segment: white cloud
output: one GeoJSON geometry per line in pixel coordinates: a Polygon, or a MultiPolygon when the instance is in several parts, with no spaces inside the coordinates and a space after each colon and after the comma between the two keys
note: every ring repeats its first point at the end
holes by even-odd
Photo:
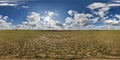
{"type": "Polygon", "coordinates": [[[107,5],[111,7],[116,6],[120,6],[120,4],[109,4],[107,5]]]}
{"type": "Polygon", "coordinates": [[[53,16],[57,16],[59,14],[49,11],[45,11],[45,13],[48,13],[48,16],[52,17],[53,16]]]}
{"type": "Polygon", "coordinates": [[[120,28],[120,26],[107,25],[102,25],[98,26],[94,25],[89,25],[85,27],[86,28],[82,30],[119,30],[120,28]]]}
{"type": "MultiPolygon", "coordinates": [[[[68,13],[71,17],[68,17],[64,20],[66,20],[66,23],[62,24],[65,26],[65,29],[81,29],[86,30],[84,29],[91,30],[93,29],[98,30],[109,30],[113,29],[111,30],[116,29],[114,30],[119,29],[120,29],[119,26],[120,28],[120,15],[116,14],[117,15],[108,15],[110,16],[106,15],[110,12],[109,11],[112,7],[116,7],[120,6],[120,4],[118,3],[117,4],[115,3],[110,2],[112,3],[104,3],[96,2],[92,4],[91,4],[88,6],[86,7],[89,8],[92,12],[92,14],[88,14],[91,16],[88,16],[93,18],[88,18],[87,12],[86,14],[80,13],[76,12],[78,11],[69,10],[68,13]],[[96,22],[97,24],[100,23],[101,25],[100,26],[96,26],[94,25],[96,22]],[[112,16],[112,18],[108,18],[111,16],[112,16]]],[[[119,2],[120,0],[117,0],[113,2],[119,2]]]]}
{"type": "Polygon", "coordinates": [[[4,16],[3,19],[6,20],[8,19],[8,16],[4,16]]]}
{"type": "Polygon", "coordinates": [[[4,16],[0,15],[0,30],[8,29],[12,29],[11,24],[11,23],[6,21],[8,17],[9,16],[4,16]]]}
{"type": "Polygon", "coordinates": [[[23,23],[15,27],[15,29],[29,29],[27,30],[31,29],[35,30],[34,29],[40,30],[38,29],[45,30],[51,29],[49,30],[56,29],[62,29],[62,24],[59,23],[59,21],[52,19],[52,17],[58,15],[56,13],[48,11],[46,16],[42,16],[38,13],[34,12],[30,13],[32,14],[27,16],[27,21],[21,22],[23,23]]]}
{"type": "Polygon", "coordinates": [[[38,24],[39,26],[41,19],[41,17],[39,13],[33,12],[32,11],[31,15],[28,15],[26,20],[28,21],[21,22],[23,23],[18,25],[14,28],[17,29],[35,29],[38,24]]]}
{"type": "Polygon", "coordinates": [[[73,22],[74,21],[73,18],[69,17],[68,16],[65,20],[67,24],[68,22],[68,24],[73,22]]]}
{"type": "Polygon", "coordinates": [[[16,4],[10,3],[0,3],[0,6],[17,6],[19,4],[14,3],[16,4]]]}
{"type": "Polygon", "coordinates": [[[93,25],[89,25],[85,27],[85,30],[96,30],[100,29],[100,27],[93,25]]]}
{"type": "Polygon", "coordinates": [[[26,1],[36,1],[34,0],[0,0],[0,2],[15,2],[26,1]]]}
{"type": "Polygon", "coordinates": [[[94,3],[88,6],[88,8],[94,10],[95,9],[102,8],[107,6],[108,5],[104,3],[100,3],[98,2],[99,3],[94,3]]]}
{"type": "Polygon", "coordinates": [[[93,24],[98,22],[99,18],[97,17],[93,19],[91,19],[93,24]]]}
{"type": "Polygon", "coordinates": [[[91,14],[79,13],[77,11],[69,10],[68,13],[70,16],[71,17],[67,17],[65,20],[65,23],[63,24],[64,26],[64,28],[69,29],[75,29],[79,28],[83,26],[89,25],[91,23],[91,19],[89,19],[93,16],[91,14]]]}
{"type": "Polygon", "coordinates": [[[86,26],[86,29],[89,29],[87,30],[91,29],[104,30],[113,30],[120,29],[119,27],[120,25],[120,15],[116,14],[115,16],[111,15],[112,17],[113,18],[108,18],[110,17],[105,15],[109,12],[109,11],[111,8],[112,7],[120,6],[120,4],[117,4],[113,3],[115,4],[111,3],[94,3],[90,5],[86,8],[88,8],[91,9],[94,15],[95,14],[99,16],[94,18],[93,17],[93,21],[92,19],[93,23],[97,23],[99,19],[102,24],[100,26],[90,25],[86,26]]]}
{"type": "Polygon", "coordinates": [[[119,30],[120,28],[120,26],[116,26],[110,25],[104,25],[100,26],[100,29],[98,30],[119,30]]]}
{"type": "MultiPolygon", "coordinates": [[[[57,20],[53,19],[54,17],[58,15],[59,14],[57,14],[53,12],[48,11],[45,16],[40,15],[40,14],[35,12],[31,12],[31,14],[27,16],[27,17],[26,21],[23,21],[22,24],[20,24],[14,27],[14,26],[11,27],[12,24],[5,21],[8,19],[8,16],[4,16],[0,15],[0,29],[12,29],[12,27],[15,29],[23,29],[32,30],[30,29],[39,30],[57,30],[61,29],[68,30],[109,30],[113,29],[115,30],[120,29],[119,27],[120,21],[114,18],[110,20],[111,19],[105,20],[103,20],[103,22],[104,24],[99,26],[95,26],[94,23],[97,23],[99,18],[95,17],[97,18],[90,18],[94,16],[90,14],[80,13],[79,13],[75,11],[74,12],[72,16],[70,15],[71,16],[66,18],[66,22],[62,24],[57,20]]],[[[114,15],[118,18],[120,16],[118,15],[114,15]]]]}
{"type": "MultiPolygon", "coordinates": [[[[84,13],[78,13],[78,12],[73,10],[69,10],[67,13],[69,14],[69,16],[65,18],[65,22],[61,24],[59,21],[60,20],[55,19],[58,14],[50,11],[47,11],[43,12],[47,15],[44,16],[43,14],[43,16],[39,13],[35,12],[31,12],[31,14],[27,16],[26,21],[24,21],[20,24],[16,26],[13,27],[16,29],[26,29],[31,30],[29,29],[42,30],[57,30],[61,29],[70,30],[103,30],[116,29],[120,29],[119,26],[120,28],[120,15],[116,14],[117,15],[109,15],[113,17],[112,18],[108,18],[110,17],[106,15],[109,11],[112,8],[110,7],[120,6],[120,4],[105,3],[101,3],[99,2],[97,3],[90,4],[90,5],[86,7],[89,8],[91,11],[92,9],[92,14],[84,13]],[[99,23],[102,25],[98,26],[94,25],[97,23],[99,23]]],[[[12,24],[5,21],[8,19],[8,16],[4,16],[0,15],[0,30],[2,26],[3,27],[4,27],[5,30],[7,26],[7,28],[12,28],[13,26],[11,27],[12,24]]],[[[8,5],[7,4],[7,2],[9,1],[10,3],[10,0],[7,0],[4,1],[0,0],[0,2],[2,2],[6,3],[6,5],[2,5],[5,6],[15,6],[17,5],[9,5],[9,2],[8,5]]],[[[30,8],[27,6],[20,6],[23,8],[30,8]]],[[[18,2],[21,0],[14,0],[14,2],[18,2]]],[[[20,1],[24,1],[26,0],[22,0],[20,1]]],[[[16,4],[18,3],[14,3],[12,4],[16,4]]]]}
{"type": "Polygon", "coordinates": [[[107,5],[109,4],[103,3],[94,3],[86,7],[92,10],[93,14],[99,15],[100,18],[102,18],[106,15],[107,11],[111,8],[107,5]],[[97,11],[94,10],[97,9],[97,11]]]}
{"type": "Polygon", "coordinates": [[[0,6],[17,6],[18,4],[17,5],[17,0],[0,0],[0,6]]]}
{"type": "Polygon", "coordinates": [[[27,21],[31,23],[29,24],[35,24],[39,22],[41,17],[40,14],[36,13],[37,12],[32,12],[31,15],[27,16],[27,21]]]}
{"type": "Polygon", "coordinates": [[[26,9],[31,7],[27,6],[22,6],[22,8],[26,8],[26,9]]]}
{"type": "Polygon", "coordinates": [[[116,14],[115,17],[119,19],[120,19],[120,15],[116,14]]]}
{"type": "Polygon", "coordinates": [[[120,4],[112,3],[103,3],[97,2],[92,4],[86,7],[93,10],[96,9],[98,9],[101,8],[99,9],[104,8],[106,10],[107,9],[114,6],[120,6],[120,4]]]}
{"type": "Polygon", "coordinates": [[[120,4],[110,3],[104,3],[96,2],[98,3],[89,4],[91,5],[87,6],[87,8],[91,9],[93,14],[98,15],[98,17],[95,17],[93,20],[94,23],[98,22],[99,19],[100,21],[100,22],[106,25],[114,25],[112,26],[117,25],[119,25],[120,21],[116,19],[116,18],[120,19],[120,16],[116,14],[115,16],[111,16],[113,17],[117,17],[115,18],[110,19],[107,15],[106,17],[106,15],[109,11],[111,8],[112,7],[120,6],[120,4]]]}
{"type": "MultiPolygon", "coordinates": [[[[92,10],[93,14],[94,14],[98,15],[101,20],[103,20],[106,15],[111,8],[112,7],[120,6],[120,4],[110,3],[103,3],[97,2],[93,3],[86,7],[92,10]]],[[[117,0],[114,2],[119,1],[117,0]]]]}
{"type": "MultiPolygon", "coordinates": [[[[21,4],[21,2],[34,1],[36,0],[0,0],[0,6],[13,6],[13,7],[17,6],[21,4]]],[[[28,8],[28,6],[22,6],[22,8],[28,8]]]]}
{"type": "Polygon", "coordinates": [[[104,3],[96,2],[98,3],[94,3],[86,7],[93,10],[95,9],[99,9],[100,7],[100,11],[102,8],[103,11],[107,11],[111,8],[110,7],[116,6],[120,6],[120,4],[110,3],[104,3]]]}
{"type": "Polygon", "coordinates": [[[72,16],[73,15],[75,14],[73,13],[78,13],[72,10],[70,10],[69,9],[68,14],[72,16]]]}
{"type": "Polygon", "coordinates": [[[116,2],[120,2],[120,1],[114,1],[116,2]]]}
{"type": "Polygon", "coordinates": [[[100,30],[109,29],[118,29],[118,28],[120,24],[120,16],[116,14],[115,16],[111,16],[114,18],[108,18],[110,17],[106,15],[111,8],[112,7],[119,6],[119,4],[115,4],[109,3],[110,4],[106,3],[101,3],[97,2],[99,3],[94,3],[86,7],[90,9],[91,9],[93,14],[81,13],[76,12],[78,11],[69,10],[68,13],[70,16],[71,17],[68,17],[64,20],[67,21],[63,24],[65,28],[63,29],[84,29],[82,30],[89,29],[87,30],[94,29],[100,30]],[[100,23],[102,25],[99,26],[95,26],[94,24],[98,23],[96,24],[100,23]]]}
{"type": "Polygon", "coordinates": [[[118,20],[106,20],[105,19],[104,24],[113,25],[119,25],[120,23],[120,21],[118,20]]]}
{"type": "Polygon", "coordinates": [[[112,0],[112,2],[114,2],[119,3],[120,1],[120,0],[112,0]]]}
{"type": "Polygon", "coordinates": [[[47,15],[45,16],[43,16],[43,21],[45,25],[46,23],[47,27],[50,27],[47,29],[52,29],[50,28],[54,29],[61,29],[61,27],[59,21],[60,20],[56,20],[52,19],[54,18],[59,15],[53,12],[47,11],[46,10],[47,15]]]}

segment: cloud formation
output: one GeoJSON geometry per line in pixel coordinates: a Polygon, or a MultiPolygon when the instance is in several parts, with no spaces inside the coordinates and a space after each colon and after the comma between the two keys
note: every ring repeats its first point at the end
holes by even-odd
{"type": "MultiPolygon", "coordinates": [[[[115,3],[100,3],[100,2],[94,3],[89,5],[89,6],[86,7],[89,8],[92,11],[93,14],[97,15],[95,16],[97,19],[94,19],[96,21],[96,24],[97,22],[101,22],[102,23],[101,26],[97,26],[98,28],[95,29],[103,29],[103,30],[106,29],[107,30],[107,29],[118,29],[120,25],[120,15],[117,14],[116,15],[107,15],[109,13],[109,11],[112,7],[117,7],[120,6],[120,4],[115,4],[115,3]],[[112,16],[112,18],[109,18],[110,16],[112,16]],[[97,16],[97,17],[96,16],[97,16]]],[[[118,2],[118,0],[115,1],[115,0],[111,2],[118,2]]],[[[92,27],[95,27],[95,26],[92,26],[92,27]]],[[[91,27],[91,26],[90,27],[91,27]]]]}
{"type": "Polygon", "coordinates": [[[11,24],[11,22],[7,22],[8,16],[4,16],[0,15],[0,30],[12,29],[11,24]]]}
{"type": "Polygon", "coordinates": [[[120,21],[118,20],[106,20],[105,19],[104,24],[113,25],[119,25],[120,23],[120,21]]]}
{"type": "Polygon", "coordinates": [[[27,6],[21,6],[22,8],[26,8],[26,9],[31,7],[27,6]]]}
{"type": "Polygon", "coordinates": [[[70,28],[75,27],[73,28],[78,28],[82,26],[85,26],[91,23],[90,17],[91,19],[92,15],[91,14],[79,13],[77,11],[69,10],[68,13],[70,16],[71,17],[67,17],[65,20],[66,22],[64,24],[65,27],[70,28]]]}
{"type": "MultiPolygon", "coordinates": [[[[110,12],[109,11],[112,7],[116,7],[120,6],[120,4],[110,3],[106,3],[96,2],[94,3],[93,3],[87,6],[87,8],[92,12],[90,13],[79,13],[79,12],[74,10],[70,10],[67,12],[69,15],[69,16],[65,18],[65,22],[64,23],[60,23],[60,21],[56,19],[54,19],[55,17],[59,15],[60,14],[54,13],[56,12],[46,11],[43,13],[46,15],[42,15],[39,13],[35,12],[31,12],[31,14],[30,14],[26,17],[26,21],[24,21],[20,24],[16,26],[13,27],[12,24],[6,21],[8,18],[8,16],[1,16],[0,19],[0,29],[15,29],[32,30],[115,30],[120,29],[120,16],[119,14],[111,15],[106,15],[110,12]]],[[[0,6],[16,6],[18,5],[17,2],[24,1],[29,1],[27,0],[14,0],[12,1],[8,0],[0,0],[0,6]],[[8,2],[12,2],[13,3],[8,3],[8,2]]],[[[22,6],[22,8],[30,8],[27,6],[22,6]]],[[[117,0],[113,1],[111,2],[120,2],[117,0]]]]}
{"type": "MultiPolygon", "coordinates": [[[[14,7],[20,5],[21,2],[33,1],[35,0],[0,0],[0,6],[13,6],[14,7]]],[[[24,8],[29,8],[26,6],[21,6],[24,8]]]]}
{"type": "Polygon", "coordinates": [[[41,16],[39,13],[33,12],[29,15],[27,17],[26,21],[22,22],[23,23],[17,26],[15,26],[15,29],[25,29],[30,30],[28,29],[33,30],[48,30],[57,29],[61,29],[61,25],[62,26],[59,22],[60,21],[52,19],[52,17],[57,15],[57,14],[53,12],[47,11],[46,13],[48,14],[45,16],[41,16]]]}

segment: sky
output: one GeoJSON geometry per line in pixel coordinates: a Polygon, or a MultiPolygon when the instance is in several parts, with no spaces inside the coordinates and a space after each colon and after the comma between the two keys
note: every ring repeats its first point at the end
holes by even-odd
{"type": "Polygon", "coordinates": [[[0,0],[0,30],[18,29],[25,30],[120,30],[120,0],[0,0]]]}

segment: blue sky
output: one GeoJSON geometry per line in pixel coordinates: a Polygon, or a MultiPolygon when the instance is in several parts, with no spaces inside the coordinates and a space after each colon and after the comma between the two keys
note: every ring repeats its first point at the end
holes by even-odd
{"type": "Polygon", "coordinates": [[[46,30],[48,29],[53,30],[57,29],[74,30],[83,30],[87,29],[87,30],[91,29],[95,30],[94,29],[100,30],[102,29],[107,30],[116,29],[120,29],[119,27],[120,23],[120,0],[0,0],[0,29],[25,29],[46,30]]]}

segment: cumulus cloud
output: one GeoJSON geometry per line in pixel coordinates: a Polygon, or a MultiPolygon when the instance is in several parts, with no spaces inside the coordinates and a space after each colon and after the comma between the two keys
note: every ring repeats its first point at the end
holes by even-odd
{"type": "Polygon", "coordinates": [[[91,19],[93,24],[98,22],[99,18],[97,17],[92,19],[91,19]]]}
{"type": "Polygon", "coordinates": [[[99,18],[97,17],[95,17],[91,14],[83,13],[79,13],[76,11],[69,12],[72,10],[69,10],[68,13],[70,16],[65,19],[65,23],[60,23],[59,20],[53,19],[55,16],[58,16],[58,14],[53,12],[47,11],[44,13],[47,14],[43,16],[39,13],[35,12],[31,12],[31,14],[27,16],[26,21],[24,21],[20,24],[16,26],[11,26],[12,24],[7,22],[6,20],[8,19],[8,16],[4,16],[0,15],[0,29],[9,29],[7,28],[12,29],[12,28],[16,29],[31,30],[64,30],[62,29],[67,30],[111,30],[109,29],[116,30],[120,28],[118,28],[120,23],[120,22],[119,18],[120,20],[119,16],[120,17],[117,13],[112,20],[112,17],[111,19],[106,17],[103,18],[107,19],[102,21],[103,24],[99,26],[93,25],[96,23],[98,23],[99,18]]]}
{"type": "Polygon", "coordinates": [[[96,30],[105,30],[114,29],[118,29],[118,28],[120,24],[120,15],[117,14],[112,16],[113,15],[110,15],[114,18],[109,18],[109,16],[107,16],[107,14],[111,8],[111,7],[120,6],[119,4],[106,3],[102,3],[99,2],[91,4],[88,6],[86,7],[89,8],[91,10],[93,14],[83,13],[78,13],[77,11],[69,10],[68,13],[70,16],[65,19],[65,23],[63,25],[65,30],[66,29],[78,29],[87,30],[85,29],[89,30],[93,30],[91,29],[96,30]],[[95,24],[102,24],[100,26],[96,26],[95,24]]]}
{"type": "Polygon", "coordinates": [[[120,23],[120,21],[118,20],[106,20],[105,19],[104,24],[113,25],[119,25],[120,23]]]}
{"type": "Polygon", "coordinates": [[[37,26],[38,25],[40,24],[41,18],[40,14],[35,12],[32,12],[31,15],[28,15],[26,21],[22,22],[23,23],[18,25],[14,28],[17,29],[35,29],[37,26]]]}
{"type": "Polygon", "coordinates": [[[84,30],[104,30],[103,27],[105,25],[99,26],[93,25],[90,25],[86,26],[84,30]]]}
{"type": "MultiPolygon", "coordinates": [[[[91,14],[89,13],[79,13],[78,11],[70,10],[67,12],[69,15],[69,16],[65,18],[65,22],[64,23],[60,23],[59,20],[55,19],[56,16],[58,16],[58,14],[50,11],[45,11],[44,14],[46,15],[42,15],[39,13],[35,12],[31,12],[31,14],[27,16],[26,21],[24,21],[20,24],[16,26],[12,27],[14,26],[11,27],[12,24],[7,22],[8,16],[0,16],[0,29],[12,28],[13,27],[15,29],[37,30],[57,30],[61,29],[68,30],[115,30],[120,29],[120,15],[116,14],[117,15],[106,15],[108,14],[110,9],[112,8],[110,7],[120,6],[120,4],[106,3],[94,2],[96,3],[92,3],[86,7],[90,9],[92,13],[91,14]],[[99,24],[99,26],[96,26],[96,24],[99,24]],[[108,17],[113,16],[110,18],[108,17]]],[[[6,0],[0,0],[1,3],[5,3],[4,4],[0,4],[2,6],[15,6],[18,4],[15,2],[25,1],[29,1],[27,0],[12,0],[14,1],[6,0]],[[16,3],[11,3],[11,4],[7,2],[14,2],[16,3]]],[[[30,8],[27,6],[20,6],[23,8],[30,8]]],[[[113,2],[118,2],[118,0],[117,0],[113,2]]]]}
{"type": "Polygon", "coordinates": [[[42,16],[44,17],[42,18],[45,25],[46,23],[47,27],[50,27],[47,29],[61,29],[62,27],[62,25],[59,21],[59,20],[52,19],[57,16],[58,16],[58,14],[50,11],[45,12],[48,14],[46,16],[42,16]]]}
{"type": "MultiPolygon", "coordinates": [[[[101,26],[97,26],[98,27],[96,28],[97,27],[93,25],[88,26],[90,25],[87,26],[89,30],[90,27],[92,30],[93,26],[94,28],[99,29],[104,29],[102,30],[107,29],[117,29],[118,26],[119,28],[120,22],[120,15],[116,14],[117,15],[107,15],[107,14],[112,7],[116,7],[120,6],[120,4],[110,3],[104,3],[97,2],[93,3],[87,6],[87,8],[88,8],[92,11],[93,15],[95,14],[94,18],[92,19],[93,23],[96,23],[101,22],[101,26]],[[112,18],[108,18],[111,16],[112,16],[112,18]]],[[[115,0],[112,2],[117,2],[118,0],[115,1],[115,0]]],[[[86,29],[87,29],[87,28],[86,27],[86,29]]]]}
{"type": "Polygon", "coordinates": [[[46,11],[47,15],[46,16],[42,16],[38,13],[34,12],[31,13],[31,15],[28,15],[26,20],[28,20],[21,23],[23,24],[21,24],[16,26],[15,29],[28,29],[29,30],[30,29],[35,30],[33,29],[37,30],[35,29],[40,30],[47,30],[51,29],[49,30],[56,29],[61,29],[62,28],[62,24],[60,24],[58,20],[51,19],[53,18],[51,17],[58,15],[56,13],[48,11],[47,13],[46,11]]]}
{"type": "Polygon", "coordinates": [[[99,16],[101,17],[99,18],[102,18],[106,15],[107,11],[111,8],[107,5],[109,4],[104,3],[96,2],[98,3],[94,3],[86,7],[92,10],[93,14],[95,14],[99,16]],[[97,11],[96,12],[96,10],[97,10],[97,11]]]}
{"type": "Polygon", "coordinates": [[[87,24],[91,23],[91,19],[89,19],[93,16],[91,14],[79,13],[77,11],[69,10],[68,13],[70,16],[71,17],[67,17],[65,20],[65,23],[63,24],[65,27],[66,28],[74,28],[72,27],[76,28],[80,28],[78,27],[89,25],[87,24]]]}
{"type": "Polygon", "coordinates": [[[83,30],[119,30],[120,28],[120,26],[107,25],[102,25],[98,26],[94,25],[90,25],[86,26],[83,30]]]}
{"type": "Polygon", "coordinates": [[[76,13],[78,12],[71,10],[70,11],[69,9],[68,14],[72,16],[76,13]]]}
{"type": "MultiPolygon", "coordinates": [[[[107,29],[111,29],[107,27],[110,26],[108,27],[112,26],[111,30],[112,29],[114,28],[112,27],[117,27],[119,25],[120,21],[116,19],[117,17],[118,19],[119,15],[116,15],[116,18],[111,19],[107,16],[104,16],[102,17],[104,18],[100,19],[101,16],[97,17],[92,14],[84,13],[78,13],[77,11],[69,10],[68,13],[70,16],[65,19],[65,23],[63,24],[64,28],[65,29],[69,29],[67,30],[71,29],[75,30],[73,29],[84,30],[104,30],[106,28],[107,29]],[[102,24],[99,26],[94,25],[97,23],[98,24],[102,24]]],[[[95,13],[100,13],[98,12],[97,12],[95,13]]],[[[102,14],[104,15],[104,13],[102,14]]]]}
{"type": "Polygon", "coordinates": [[[8,29],[12,29],[11,24],[11,23],[6,21],[8,17],[9,16],[4,16],[0,15],[0,30],[8,29]]]}
{"type": "MultiPolygon", "coordinates": [[[[111,8],[112,7],[116,7],[120,6],[120,4],[112,3],[106,3],[97,2],[93,3],[86,7],[92,10],[93,14],[99,15],[102,19],[103,18],[111,8]],[[97,11],[96,12],[96,10],[97,10],[97,11]]],[[[115,2],[118,0],[114,1],[115,2]]]]}
{"type": "Polygon", "coordinates": [[[120,15],[116,14],[115,17],[119,19],[120,19],[120,15]]]}
{"type": "Polygon", "coordinates": [[[74,22],[73,18],[69,17],[68,17],[64,20],[66,20],[66,24],[67,22],[68,24],[74,22]]]}

